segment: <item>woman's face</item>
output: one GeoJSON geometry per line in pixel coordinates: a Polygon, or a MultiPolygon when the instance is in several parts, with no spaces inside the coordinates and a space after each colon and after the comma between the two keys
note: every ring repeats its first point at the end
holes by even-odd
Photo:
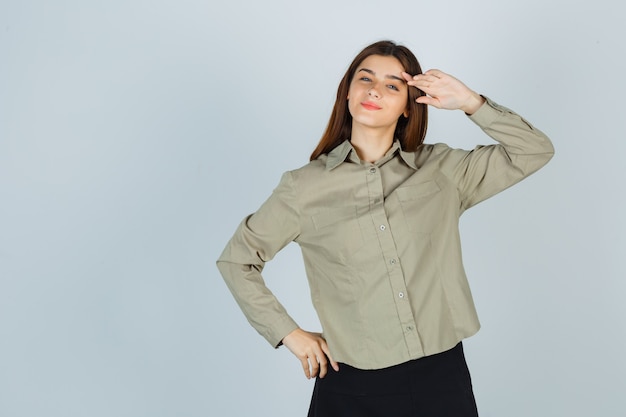
{"type": "Polygon", "coordinates": [[[407,85],[401,74],[404,69],[400,62],[393,56],[370,55],[357,68],[349,87],[348,98],[348,108],[353,119],[353,128],[357,125],[372,128],[395,128],[398,118],[403,114],[407,115],[407,106],[408,100],[407,85]]]}

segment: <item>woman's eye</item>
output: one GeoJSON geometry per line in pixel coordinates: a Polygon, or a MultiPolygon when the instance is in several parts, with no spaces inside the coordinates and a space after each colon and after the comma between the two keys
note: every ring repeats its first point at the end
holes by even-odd
{"type": "Polygon", "coordinates": [[[363,81],[369,81],[367,82],[371,81],[371,79],[367,77],[361,77],[360,79],[363,81]]]}
{"type": "Polygon", "coordinates": [[[398,91],[400,90],[394,85],[388,85],[388,89],[389,88],[393,90],[398,91]]]}

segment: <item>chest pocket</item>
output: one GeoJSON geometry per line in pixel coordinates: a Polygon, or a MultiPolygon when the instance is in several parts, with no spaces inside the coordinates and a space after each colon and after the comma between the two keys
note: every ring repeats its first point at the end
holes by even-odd
{"type": "Polygon", "coordinates": [[[343,262],[349,258],[363,246],[364,240],[357,216],[357,211],[356,206],[346,206],[348,207],[330,208],[323,212],[311,216],[315,229],[315,238],[316,244],[331,259],[338,259],[343,262]]]}
{"type": "Polygon", "coordinates": [[[397,188],[395,191],[401,206],[405,221],[409,229],[416,232],[429,233],[438,225],[442,217],[443,211],[443,197],[439,185],[434,181],[428,181],[423,183],[407,186],[397,188]]]}

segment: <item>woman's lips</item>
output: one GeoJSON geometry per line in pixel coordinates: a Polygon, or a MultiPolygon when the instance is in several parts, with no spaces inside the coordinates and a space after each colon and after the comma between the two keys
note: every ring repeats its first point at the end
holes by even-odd
{"type": "Polygon", "coordinates": [[[365,109],[370,110],[380,110],[381,108],[381,107],[372,102],[366,101],[367,102],[362,102],[361,104],[365,109]]]}

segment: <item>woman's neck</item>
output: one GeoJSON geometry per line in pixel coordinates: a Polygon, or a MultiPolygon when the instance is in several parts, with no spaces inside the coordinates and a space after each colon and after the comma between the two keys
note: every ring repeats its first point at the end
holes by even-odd
{"type": "Polygon", "coordinates": [[[351,143],[361,160],[373,163],[383,157],[393,144],[393,134],[395,130],[384,129],[386,131],[381,131],[378,129],[356,129],[356,132],[353,125],[353,130],[351,136],[351,143]]]}

